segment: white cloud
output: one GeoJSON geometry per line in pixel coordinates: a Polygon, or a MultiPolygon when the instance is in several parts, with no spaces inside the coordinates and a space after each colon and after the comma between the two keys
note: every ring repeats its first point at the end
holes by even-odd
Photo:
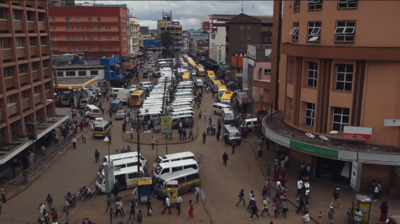
{"type": "Polygon", "coordinates": [[[153,20],[140,20],[139,18],[138,22],[140,25],[141,26],[146,26],[150,28],[148,29],[157,29],[157,21],[153,20]]]}

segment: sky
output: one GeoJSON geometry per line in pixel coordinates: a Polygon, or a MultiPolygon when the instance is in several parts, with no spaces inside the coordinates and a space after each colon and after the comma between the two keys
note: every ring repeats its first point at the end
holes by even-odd
{"type": "Polygon", "coordinates": [[[131,14],[131,15],[138,18],[140,26],[147,26],[151,29],[157,29],[157,20],[161,20],[163,10],[166,12],[172,11],[173,20],[179,21],[183,28],[183,30],[192,29],[200,29],[201,25],[201,18],[204,16],[214,14],[231,14],[235,15],[240,14],[243,6],[243,13],[250,15],[272,15],[273,7],[273,1],[251,1],[247,0],[239,1],[127,1],[105,0],[85,0],[83,1],[75,1],[79,3],[86,2],[92,2],[108,4],[127,4],[131,14]]]}

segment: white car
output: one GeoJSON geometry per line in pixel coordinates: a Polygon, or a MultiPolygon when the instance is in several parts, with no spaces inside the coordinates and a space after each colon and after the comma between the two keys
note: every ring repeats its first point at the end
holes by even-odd
{"type": "Polygon", "coordinates": [[[94,124],[95,126],[102,121],[104,121],[106,120],[102,117],[96,117],[94,120],[94,124]]]}
{"type": "Polygon", "coordinates": [[[118,110],[115,115],[115,119],[124,119],[125,117],[125,111],[123,110],[118,110]]]}

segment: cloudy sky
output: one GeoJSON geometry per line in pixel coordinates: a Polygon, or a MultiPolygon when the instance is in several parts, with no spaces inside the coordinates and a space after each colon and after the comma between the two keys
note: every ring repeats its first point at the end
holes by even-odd
{"type": "MultiPolygon", "coordinates": [[[[150,29],[157,29],[157,20],[162,19],[162,11],[172,11],[173,20],[177,20],[183,25],[183,29],[199,29],[201,25],[201,17],[212,14],[237,14],[241,13],[242,5],[243,3],[243,13],[250,15],[272,15],[273,1],[250,1],[246,0],[242,1],[135,1],[95,0],[96,3],[115,4],[127,4],[133,16],[137,17],[141,26],[149,26],[150,29]]],[[[94,2],[94,0],[85,0],[83,1],[76,1],[79,2],[94,2]]]]}

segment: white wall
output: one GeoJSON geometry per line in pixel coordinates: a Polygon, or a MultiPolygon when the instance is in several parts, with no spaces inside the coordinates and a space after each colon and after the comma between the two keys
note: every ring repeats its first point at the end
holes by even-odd
{"type": "Polygon", "coordinates": [[[209,40],[209,57],[213,60],[218,64],[220,63],[225,64],[226,63],[225,59],[226,51],[226,28],[224,27],[219,27],[215,33],[214,32],[215,36],[214,40],[212,37],[214,33],[210,33],[209,40]]]}

